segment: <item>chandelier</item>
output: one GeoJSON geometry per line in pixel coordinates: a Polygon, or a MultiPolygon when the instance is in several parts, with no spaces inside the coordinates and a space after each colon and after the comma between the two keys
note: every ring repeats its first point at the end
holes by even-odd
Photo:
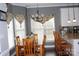
{"type": "Polygon", "coordinates": [[[44,23],[43,16],[44,18],[44,15],[39,13],[39,10],[37,10],[36,14],[31,16],[33,20],[37,21],[38,22],[44,23]]]}
{"type": "Polygon", "coordinates": [[[53,17],[53,15],[47,16],[43,15],[45,14],[40,14],[39,8],[37,3],[37,7],[36,10],[37,8],[36,14],[31,16],[31,18],[35,21],[39,22],[43,24],[47,21],[53,17]]]}

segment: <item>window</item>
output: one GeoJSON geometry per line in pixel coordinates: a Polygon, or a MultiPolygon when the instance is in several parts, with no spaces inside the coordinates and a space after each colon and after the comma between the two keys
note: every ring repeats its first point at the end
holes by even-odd
{"type": "Polygon", "coordinates": [[[38,44],[42,44],[42,43],[44,32],[42,24],[31,19],[31,31],[34,33],[38,34],[38,44]]]}
{"type": "Polygon", "coordinates": [[[15,17],[14,21],[15,25],[15,36],[20,36],[21,41],[23,37],[24,39],[26,37],[25,24],[25,20],[22,20],[24,21],[20,24],[16,19],[15,17]]]}
{"type": "Polygon", "coordinates": [[[54,38],[53,31],[55,31],[55,25],[54,18],[51,19],[45,23],[44,24],[45,33],[47,37],[47,41],[49,41],[53,40],[54,42],[54,38]]]}
{"type": "Polygon", "coordinates": [[[37,33],[38,35],[38,44],[42,44],[43,36],[45,33],[47,37],[46,41],[54,40],[53,31],[55,31],[55,25],[54,18],[51,19],[45,23],[43,24],[42,24],[31,19],[31,30],[33,33],[37,33]]]}
{"type": "Polygon", "coordinates": [[[11,20],[9,24],[8,25],[8,36],[9,48],[10,50],[13,46],[14,47],[15,44],[14,43],[15,38],[13,38],[16,36],[20,36],[20,40],[21,39],[26,37],[25,30],[25,20],[23,21],[21,25],[20,24],[16,19],[17,18],[13,18],[15,19],[11,20]],[[14,28],[15,30],[15,36],[14,35],[14,28]],[[14,26],[13,24],[13,20],[14,20],[14,26]]]}

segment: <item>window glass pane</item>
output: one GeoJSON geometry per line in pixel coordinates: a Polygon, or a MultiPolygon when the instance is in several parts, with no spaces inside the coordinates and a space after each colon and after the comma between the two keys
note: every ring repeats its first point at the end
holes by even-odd
{"type": "Polygon", "coordinates": [[[38,34],[38,44],[42,44],[42,43],[44,32],[42,24],[31,19],[31,31],[34,33],[38,34]]]}
{"type": "Polygon", "coordinates": [[[25,29],[25,21],[24,19],[21,25],[16,19],[14,19],[15,23],[15,35],[20,37],[20,38],[22,42],[22,39],[26,37],[26,35],[25,32],[26,34],[25,29]]]}

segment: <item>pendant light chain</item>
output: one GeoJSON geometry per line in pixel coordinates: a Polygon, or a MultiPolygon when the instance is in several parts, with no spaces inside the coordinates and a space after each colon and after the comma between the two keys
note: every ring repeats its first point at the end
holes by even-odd
{"type": "Polygon", "coordinates": [[[69,9],[68,7],[68,20],[70,20],[70,16],[69,9]]]}
{"type": "Polygon", "coordinates": [[[39,17],[39,11],[38,2],[37,4],[37,13],[39,17]]]}
{"type": "Polygon", "coordinates": [[[71,23],[70,18],[69,7],[68,8],[68,23],[71,23]]]}
{"type": "Polygon", "coordinates": [[[73,15],[75,21],[75,14],[74,3],[73,4],[73,15]]]}

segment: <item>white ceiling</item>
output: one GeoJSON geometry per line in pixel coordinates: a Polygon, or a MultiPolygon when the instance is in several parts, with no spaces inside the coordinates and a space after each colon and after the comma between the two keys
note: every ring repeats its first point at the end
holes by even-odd
{"type": "MultiPolygon", "coordinates": [[[[10,3],[13,5],[25,7],[29,8],[33,8],[37,7],[38,4],[38,7],[53,7],[66,6],[73,6],[73,5],[73,3],[37,3],[39,4],[35,3],[10,3]]],[[[75,3],[74,5],[79,5],[78,3],[75,3]]]]}

